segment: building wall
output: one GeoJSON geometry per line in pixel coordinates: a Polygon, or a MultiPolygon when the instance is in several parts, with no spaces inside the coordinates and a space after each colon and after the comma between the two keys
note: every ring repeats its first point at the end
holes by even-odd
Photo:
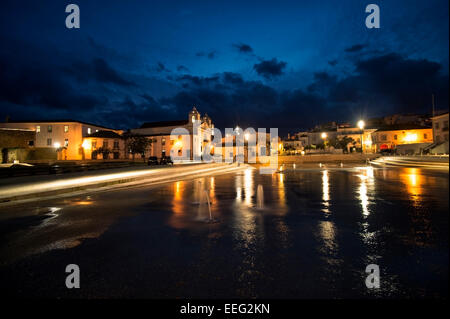
{"type": "Polygon", "coordinates": [[[85,137],[83,143],[84,159],[89,160],[94,159],[127,159],[128,155],[126,152],[125,141],[121,138],[113,138],[91,137],[85,137]],[[98,153],[98,149],[104,147],[105,147],[111,151],[106,158],[104,158],[102,153],[98,153]],[[94,155],[97,150],[97,156],[94,155]]]}
{"type": "Polygon", "coordinates": [[[381,131],[377,131],[372,134],[372,139],[377,151],[380,151],[380,147],[384,144],[388,146],[389,148],[394,149],[399,145],[421,143],[433,143],[433,132],[431,128],[426,128],[422,129],[403,130],[381,131]]]}
{"type": "MultiPolygon", "coordinates": [[[[36,137],[35,147],[42,148],[55,148],[55,143],[58,143],[62,147],[66,146],[66,149],[59,152],[58,159],[65,160],[83,160],[83,147],[82,149],[83,138],[89,136],[89,133],[107,129],[102,127],[93,125],[89,125],[77,122],[39,122],[17,123],[11,122],[13,123],[0,123],[0,127],[5,128],[13,128],[26,129],[35,131],[36,137]]],[[[122,131],[116,130],[110,130],[119,133],[122,131]]]]}
{"type": "Polygon", "coordinates": [[[433,127],[433,135],[434,143],[439,143],[449,141],[449,113],[447,113],[442,115],[433,117],[432,119],[433,127]]]}

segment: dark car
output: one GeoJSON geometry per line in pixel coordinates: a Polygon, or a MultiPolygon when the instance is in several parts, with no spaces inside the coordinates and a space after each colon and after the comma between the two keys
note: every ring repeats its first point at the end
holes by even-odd
{"type": "Polygon", "coordinates": [[[162,165],[173,165],[173,162],[171,158],[166,156],[165,156],[161,158],[160,163],[162,165]]]}
{"type": "Polygon", "coordinates": [[[152,156],[150,157],[149,157],[148,161],[148,165],[156,165],[160,164],[158,162],[158,160],[156,156],[152,156]]]}

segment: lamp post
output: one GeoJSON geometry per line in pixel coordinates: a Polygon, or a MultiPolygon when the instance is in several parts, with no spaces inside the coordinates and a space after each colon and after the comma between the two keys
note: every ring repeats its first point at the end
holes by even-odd
{"type": "Polygon", "coordinates": [[[327,133],[323,132],[322,134],[321,132],[321,137],[324,141],[324,151],[326,147],[326,145],[327,133]]]}
{"type": "Polygon", "coordinates": [[[361,131],[361,148],[363,154],[364,152],[364,143],[363,139],[365,123],[363,120],[359,120],[357,124],[357,125],[361,131]]]}

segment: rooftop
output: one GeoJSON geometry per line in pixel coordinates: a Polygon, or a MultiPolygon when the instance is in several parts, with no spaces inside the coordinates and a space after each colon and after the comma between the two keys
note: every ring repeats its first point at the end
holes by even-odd
{"type": "Polygon", "coordinates": [[[96,132],[89,135],[88,137],[99,138],[121,138],[121,135],[118,134],[112,131],[108,131],[103,130],[96,132]]]}
{"type": "Polygon", "coordinates": [[[177,120],[173,121],[167,121],[151,122],[147,122],[143,124],[142,125],[140,128],[151,128],[162,127],[179,126],[183,126],[188,124],[190,122],[187,120],[177,120]]]}
{"type": "Polygon", "coordinates": [[[114,129],[100,125],[86,122],[82,121],[79,121],[71,119],[52,119],[48,120],[20,120],[18,121],[14,120],[10,120],[5,123],[78,123],[90,126],[94,126],[107,129],[110,130],[114,130],[114,129]]]}

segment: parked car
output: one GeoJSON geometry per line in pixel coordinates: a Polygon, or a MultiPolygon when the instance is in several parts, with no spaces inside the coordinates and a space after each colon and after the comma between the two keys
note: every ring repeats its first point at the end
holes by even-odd
{"type": "Polygon", "coordinates": [[[156,165],[160,164],[158,162],[158,160],[156,156],[152,156],[150,157],[149,157],[148,161],[148,165],[156,165]]]}
{"type": "Polygon", "coordinates": [[[172,161],[171,157],[163,156],[165,157],[162,157],[160,161],[160,165],[173,165],[173,161],[172,161]]]}

